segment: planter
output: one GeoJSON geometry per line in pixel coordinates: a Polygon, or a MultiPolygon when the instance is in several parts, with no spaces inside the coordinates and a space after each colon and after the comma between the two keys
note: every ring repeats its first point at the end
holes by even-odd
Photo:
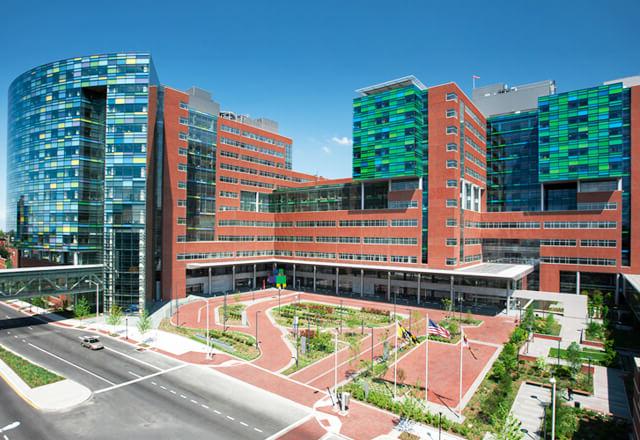
{"type": "Polygon", "coordinates": [[[557,341],[561,341],[562,339],[560,336],[548,335],[547,334],[533,333],[534,338],[536,337],[538,338],[552,340],[557,341]]]}
{"type": "Polygon", "coordinates": [[[599,348],[603,348],[604,350],[604,343],[597,341],[583,340],[582,343],[582,345],[584,345],[599,348]]]}
{"type": "Polygon", "coordinates": [[[532,356],[523,354],[519,354],[518,356],[518,360],[526,361],[530,361],[534,362],[538,359],[534,356],[532,356]]]}
{"type": "MultiPolygon", "coordinates": [[[[538,386],[544,388],[550,389],[553,387],[548,383],[542,383],[530,380],[525,380],[525,384],[526,383],[530,385],[538,386]]],[[[575,389],[571,388],[573,394],[577,394],[585,396],[589,396],[593,395],[589,392],[584,390],[575,389]]]]}

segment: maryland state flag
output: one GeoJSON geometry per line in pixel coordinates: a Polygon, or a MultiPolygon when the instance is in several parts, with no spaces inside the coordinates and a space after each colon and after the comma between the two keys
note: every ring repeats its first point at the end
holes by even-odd
{"type": "Polygon", "coordinates": [[[397,325],[397,336],[407,341],[407,342],[416,344],[420,342],[419,341],[410,331],[405,328],[398,322],[397,325]]]}

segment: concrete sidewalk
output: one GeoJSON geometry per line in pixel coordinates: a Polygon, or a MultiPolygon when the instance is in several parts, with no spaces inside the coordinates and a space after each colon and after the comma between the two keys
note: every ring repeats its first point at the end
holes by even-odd
{"type": "Polygon", "coordinates": [[[526,430],[525,439],[540,440],[542,436],[540,431],[543,421],[545,405],[549,405],[551,401],[551,392],[549,389],[525,383],[522,383],[519,389],[511,410],[512,415],[522,423],[521,428],[526,430]]]}

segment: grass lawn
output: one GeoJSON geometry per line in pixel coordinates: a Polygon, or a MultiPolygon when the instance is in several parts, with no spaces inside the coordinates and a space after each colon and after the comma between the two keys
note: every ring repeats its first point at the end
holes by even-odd
{"type": "MultiPolygon", "coordinates": [[[[253,360],[259,356],[259,351],[255,346],[255,337],[244,333],[233,331],[210,330],[211,343],[212,347],[238,357],[245,360],[253,360]]],[[[204,330],[185,327],[177,327],[171,324],[166,318],[161,323],[159,328],[165,331],[187,337],[193,340],[206,345],[206,333],[204,330]]]]}
{"type": "Polygon", "coordinates": [[[304,328],[309,321],[311,327],[329,327],[334,328],[339,326],[341,321],[343,328],[354,328],[361,327],[364,320],[364,327],[375,327],[386,326],[393,322],[390,314],[388,311],[371,308],[362,308],[342,307],[339,305],[331,305],[309,302],[296,303],[290,304],[279,307],[273,308],[273,315],[278,324],[288,327],[292,327],[294,315],[299,317],[299,325],[304,328]]]}
{"type": "Polygon", "coordinates": [[[34,388],[63,380],[64,378],[53,373],[37,365],[33,364],[27,360],[7,350],[0,346],[0,359],[8,365],[29,387],[34,388]]]}
{"type": "MultiPolygon", "coordinates": [[[[591,359],[591,363],[597,365],[608,365],[609,359],[608,354],[604,351],[588,348],[582,348],[581,353],[581,359],[584,363],[588,363],[589,358],[591,359]]],[[[557,358],[558,354],[558,348],[550,348],[549,354],[548,356],[552,358],[557,358]]],[[[560,349],[560,358],[567,360],[567,350],[563,349],[560,349]]]]}
{"type": "MultiPolygon", "coordinates": [[[[238,325],[242,324],[242,313],[246,307],[244,304],[239,304],[227,304],[226,310],[227,316],[226,325],[238,325]]],[[[224,317],[225,309],[224,305],[220,305],[218,309],[219,322],[222,323],[224,322],[224,317]]]]}

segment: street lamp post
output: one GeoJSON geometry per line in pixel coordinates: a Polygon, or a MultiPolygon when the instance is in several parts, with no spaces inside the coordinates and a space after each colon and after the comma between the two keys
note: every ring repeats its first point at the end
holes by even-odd
{"type": "Polygon", "coordinates": [[[560,365],[560,342],[562,341],[558,340],[557,358],[557,365],[560,365]]]}
{"type": "Polygon", "coordinates": [[[556,400],[555,396],[556,392],[556,381],[555,377],[550,378],[550,382],[552,385],[552,413],[551,434],[551,440],[555,440],[555,422],[556,404],[556,400]]]}
{"type": "Polygon", "coordinates": [[[126,334],[125,339],[128,340],[128,316],[125,317],[126,334]]]}
{"type": "Polygon", "coordinates": [[[281,289],[279,286],[278,291],[278,313],[280,317],[281,315],[281,289]]]}
{"type": "Polygon", "coordinates": [[[337,328],[335,333],[334,358],[334,393],[336,397],[337,398],[338,370],[338,330],[337,328]]]}
{"type": "Polygon", "coordinates": [[[394,315],[394,320],[397,320],[396,305],[397,300],[396,299],[397,292],[395,290],[394,293],[394,307],[393,311],[394,315]]]}
{"type": "Polygon", "coordinates": [[[371,330],[371,366],[372,374],[373,376],[374,357],[374,329],[372,325],[371,330]]]}
{"type": "Polygon", "coordinates": [[[343,300],[341,300],[340,303],[340,313],[339,311],[340,317],[340,335],[342,332],[343,322],[343,300]]]}
{"type": "Polygon", "coordinates": [[[207,297],[206,304],[206,328],[207,326],[206,333],[206,342],[207,348],[206,355],[206,359],[211,359],[210,340],[210,327],[209,318],[210,320],[209,313],[209,300],[207,297]]]}
{"type": "Polygon", "coordinates": [[[438,435],[438,439],[441,440],[441,426],[442,412],[439,412],[438,435]]]}
{"type": "Polygon", "coordinates": [[[257,310],[255,316],[255,322],[256,326],[255,333],[256,345],[257,349],[259,347],[258,332],[258,315],[260,312],[261,311],[257,310]]]}

